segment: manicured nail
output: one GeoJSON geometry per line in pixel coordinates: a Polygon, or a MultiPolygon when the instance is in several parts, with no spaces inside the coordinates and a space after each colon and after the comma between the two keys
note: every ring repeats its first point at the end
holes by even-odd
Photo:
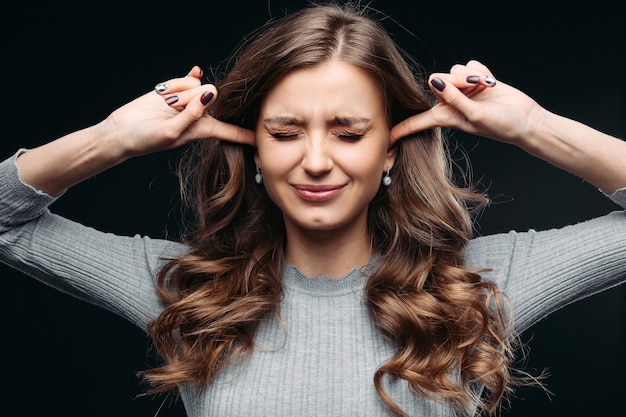
{"type": "Polygon", "coordinates": [[[480,77],[476,75],[471,75],[473,76],[469,76],[466,78],[466,82],[473,84],[477,84],[480,80],[480,77]]]}
{"type": "Polygon", "coordinates": [[[436,77],[431,80],[431,84],[439,91],[441,92],[442,91],[445,89],[446,85],[440,78],[436,77]]]}
{"type": "Polygon", "coordinates": [[[165,102],[169,105],[175,104],[175,103],[179,101],[179,97],[175,95],[173,96],[171,96],[165,99],[165,102]]]}
{"type": "Polygon", "coordinates": [[[496,82],[496,79],[493,77],[489,75],[485,75],[483,79],[486,84],[490,86],[495,86],[496,82]]]}
{"type": "Polygon", "coordinates": [[[165,92],[168,88],[167,84],[165,83],[161,83],[155,86],[155,90],[157,93],[161,93],[165,92]]]}
{"type": "Polygon", "coordinates": [[[209,103],[214,96],[214,93],[210,91],[207,91],[202,95],[200,99],[203,105],[205,105],[209,103]]]}

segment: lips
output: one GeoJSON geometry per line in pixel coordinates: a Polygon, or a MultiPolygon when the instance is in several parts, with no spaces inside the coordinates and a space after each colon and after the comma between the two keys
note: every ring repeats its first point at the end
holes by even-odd
{"type": "Polygon", "coordinates": [[[345,185],[293,185],[293,188],[298,195],[302,198],[309,201],[324,201],[332,198],[341,193],[345,185]]]}

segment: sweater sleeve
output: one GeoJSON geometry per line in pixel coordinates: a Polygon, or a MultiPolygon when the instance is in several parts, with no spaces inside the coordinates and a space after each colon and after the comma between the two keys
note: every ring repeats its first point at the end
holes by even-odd
{"type": "Polygon", "coordinates": [[[108,310],[125,318],[144,329],[147,322],[156,317],[163,308],[156,291],[155,275],[165,258],[176,256],[185,251],[182,244],[139,236],[122,236],[101,232],[51,213],[48,208],[56,199],[21,182],[15,160],[22,150],[14,156],[0,163],[0,261],[61,291],[108,310]]]}
{"type": "Polygon", "coordinates": [[[607,196],[611,199],[611,200],[623,208],[626,209],[626,187],[617,190],[612,194],[607,196]]]}
{"type": "MultiPolygon", "coordinates": [[[[492,268],[482,276],[498,283],[510,300],[514,315],[516,331],[520,333],[551,313],[571,303],[623,283],[626,279],[626,211],[615,211],[604,216],[562,228],[543,231],[512,232],[474,239],[466,249],[466,261],[473,267],[492,268]]],[[[621,189],[608,197],[623,207],[626,207],[626,189],[621,189]]]]}

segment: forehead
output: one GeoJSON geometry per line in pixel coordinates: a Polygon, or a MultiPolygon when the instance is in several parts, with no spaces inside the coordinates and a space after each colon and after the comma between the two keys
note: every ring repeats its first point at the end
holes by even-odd
{"type": "Polygon", "coordinates": [[[381,87],[377,80],[368,72],[361,68],[343,61],[336,60],[328,62],[309,68],[302,68],[291,71],[282,78],[266,96],[261,109],[262,117],[274,116],[283,114],[298,116],[323,114],[327,117],[372,117],[384,112],[383,96],[381,87]]]}

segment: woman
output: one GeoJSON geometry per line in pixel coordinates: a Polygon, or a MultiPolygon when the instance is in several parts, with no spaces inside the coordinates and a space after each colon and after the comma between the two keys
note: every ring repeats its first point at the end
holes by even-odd
{"type": "Polygon", "coordinates": [[[143,373],[156,392],[179,389],[189,415],[418,415],[493,412],[510,388],[525,381],[510,369],[516,335],[558,307],[622,281],[626,268],[623,212],[557,231],[492,236],[473,240],[471,210],[485,204],[483,195],[453,183],[440,127],[453,127],[513,144],[591,182],[624,207],[626,173],[619,162],[626,154],[623,142],[547,112],[522,93],[494,79],[486,66],[474,61],[428,79],[439,103],[435,105],[384,30],[356,9],[315,5],[269,26],[242,51],[230,73],[216,87],[201,85],[198,68],[115,111],[103,122],[7,160],[2,165],[2,259],[62,290],[113,311],[148,330],[164,360],[163,366],[143,373]],[[184,198],[196,213],[183,243],[115,236],[98,232],[49,213],[46,207],[69,187],[131,157],[179,146],[194,140],[181,164],[184,198]]]}

